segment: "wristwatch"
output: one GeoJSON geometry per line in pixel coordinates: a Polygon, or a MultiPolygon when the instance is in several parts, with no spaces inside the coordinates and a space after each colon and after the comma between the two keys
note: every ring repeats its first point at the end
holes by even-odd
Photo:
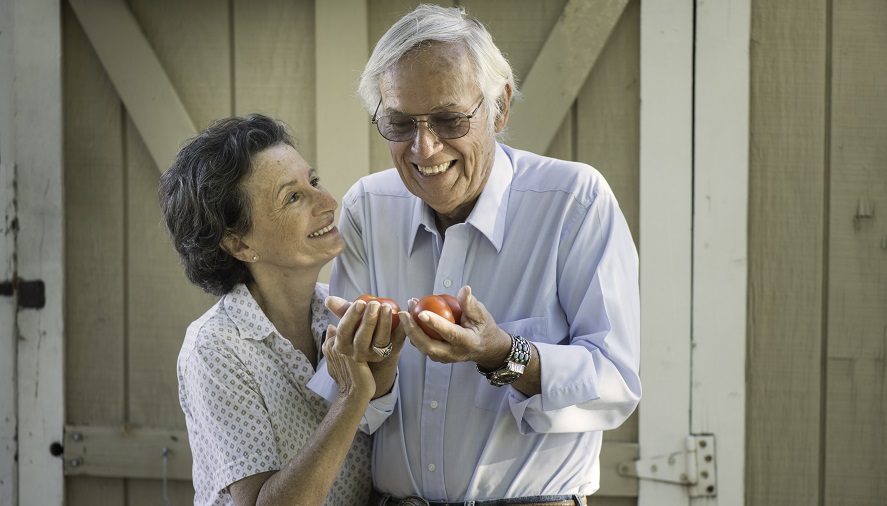
{"type": "Polygon", "coordinates": [[[524,372],[526,366],[529,362],[531,356],[529,343],[523,338],[517,335],[509,334],[512,340],[512,344],[511,351],[503,366],[495,370],[487,371],[476,365],[478,372],[486,377],[492,386],[500,387],[509,384],[517,380],[524,372]]]}

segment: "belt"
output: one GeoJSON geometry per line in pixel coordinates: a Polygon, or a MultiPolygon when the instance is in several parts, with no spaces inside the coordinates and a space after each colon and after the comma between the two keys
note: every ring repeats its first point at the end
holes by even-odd
{"type": "Polygon", "coordinates": [[[575,495],[550,495],[474,501],[456,502],[429,501],[417,496],[410,496],[402,498],[397,498],[373,489],[370,498],[369,506],[473,506],[563,506],[587,506],[586,498],[575,495]]]}

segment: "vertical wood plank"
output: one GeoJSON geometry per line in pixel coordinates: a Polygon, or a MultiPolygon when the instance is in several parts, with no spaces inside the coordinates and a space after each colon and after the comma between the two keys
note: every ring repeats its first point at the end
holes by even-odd
{"type": "Polygon", "coordinates": [[[125,415],[124,364],[125,309],[124,276],[124,191],[122,120],[122,108],[114,89],[73,13],[65,7],[65,159],[66,275],[68,280],[66,296],[67,329],[66,376],[67,420],[75,422],[120,423],[125,415]]]}
{"type": "Polygon", "coordinates": [[[234,0],[233,18],[235,113],[241,115],[258,111],[289,123],[296,138],[298,151],[310,163],[316,163],[316,96],[315,89],[316,75],[314,18],[314,2],[307,0],[234,0]]]}
{"type": "MultiPolygon", "coordinates": [[[[366,0],[350,0],[346,2],[315,2],[316,97],[317,119],[316,128],[317,144],[315,165],[318,169],[323,185],[339,203],[354,182],[361,177],[369,174],[369,145],[370,133],[375,133],[375,127],[368,121],[362,102],[355,92],[356,85],[367,59],[368,49],[366,0]],[[347,143],[347,149],[343,149],[343,143],[347,143]]],[[[318,276],[321,281],[328,282],[332,263],[330,261],[318,276]]],[[[342,208],[337,208],[337,219],[342,208]]]]}
{"type": "Polygon", "coordinates": [[[717,499],[709,500],[709,504],[744,506],[744,471],[745,449],[747,262],[749,69],[748,50],[750,35],[750,0],[734,0],[728,3],[708,0],[697,0],[695,18],[693,272],[691,414],[691,434],[715,434],[717,465],[717,499]]]}
{"type": "Polygon", "coordinates": [[[64,266],[63,151],[61,3],[55,0],[24,1],[15,0],[12,11],[15,120],[14,146],[17,194],[17,272],[21,279],[42,281],[45,287],[45,302],[40,309],[19,309],[17,313],[18,339],[17,362],[18,444],[18,499],[21,504],[47,505],[60,504],[63,500],[63,476],[62,461],[48,452],[51,443],[62,441],[64,421],[64,299],[65,287],[64,266]]]}
{"type": "MultiPolygon", "coordinates": [[[[692,209],[692,134],[693,5],[688,2],[642,2],[640,17],[640,94],[641,98],[639,178],[640,196],[639,204],[641,309],[641,377],[644,388],[643,399],[639,408],[639,451],[641,459],[664,455],[681,448],[690,427],[689,413],[691,307],[692,209]]],[[[680,487],[641,479],[638,505],[687,504],[687,492],[680,487]]]]}
{"type": "MultiPolygon", "coordinates": [[[[176,254],[163,227],[157,194],[159,173],[150,166],[152,162],[142,138],[129,118],[125,124],[123,139],[126,146],[126,176],[124,189],[126,212],[126,285],[128,389],[127,422],[139,425],[185,428],[184,417],[178,402],[175,362],[188,324],[202,314],[215,300],[190,283],[184,275],[176,254]]],[[[188,110],[199,111],[194,117],[205,124],[215,118],[229,115],[231,92],[229,38],[230,23],[228,9],[217,2],[186,2],[133,0],[133,13],[188,110]]]]}
{"type": "Polygon", "coordinates": [[[190,283],[183,274],[174,250],[170,245],[162,224],[157,193],[159,174],[151,167],[152,160],[130,121],[126,125],[127,160],[125,189],[127,225],[126,229],[127,259],[126,280],[127,290],[126,305],[127,311],[128,421],[140,425],[162,427],[185,427],[184,416],[178,402],[176,360],[187,326],[214,303],[215,299],[190,283]]]}
{"type": "MultiPolygon", "coordinates": [[[[628,3],[577,98],[576,160],[591,164],[604,175],[616,196],[637,245],[639,240],[639,205],[640,59],[640,2],[636,0],[628,3]]],[[[604,441],[638,442],[638,410],[618,428],[604,433],[604,441]]],[[[596,506],[637,504],[637,498],[603,498],[596,495],[590,501],[596,506]]]]}
{"type": "MultiPolygon", "coordinates": [[[[64,29],[65,185],[65,206],[66,338],[65,375],[66,421],[119,424],[125,417],[125,336],[123,166],[122,107],[113,86],[71,8],[64,3],[64,29]]],[[[65,503],[75,506],[106,503],[123,504],[124,483],[121,479],[88,480],[81,478],[65,478],[65,503]]]]}
{"type": "Polygon", "coordinates": [[[830,177],[829,182],[830,207],[828,244],[828,320],[825,464],[825,505],[857,504],[866,505],[883,504],[887,499],[887,483],[882,479],[887,473],[887,306],[887,99],[887,2],[873,0],[858,1],[834,0],[832,4],[830,177]]]}
{"type": "Polygon", "coordinates": [[[748,504],[782,506],[820,504],[822,362],[823,324],[823,277],[825,165],[823,142],[825,137],[826,0],[773,2],[754,0],[752,6],[750,134],[749,217],[748,377],[746,479],[746,500],[748,504]]]}
{"type": "Polygon", "coordinates": [[[640,82],[640,1],[635,0],[627,4],[620,20],[614,29],[587,82],[578,95],[577,144],[577,159],[592,165],[603,174],[614,191],[637,244],[639,239],[639,182],[640,82]]]}
{"type": "MultiPolygon", "coordinates": [[[[12,0],[0,0],[0,211],[2,215],[0,222],[0,282],[7,283],[11,291],[11,282],[15,274],[15,247],[16,229],[14,133],[14,96],[15,92],[12,23],[12,0]]],[[[16,390],[17,386],[16,369],[17,338],[16,333],[16,299],[12,294],[4,293],[0,298],[0,504],[17,504],[17,443],[16,439],[17,421],[16,390]]]]}
{"type": "MultiPolygon", "coordinates": [[[[128,390],[128,421],[136,425],[185,428],[184,416],[178,402],[176,360],[187,326],[215,302],[215,298],[190,283],[184,275],[173,247],[163,227],[157,194],[158,176],[142,139],[130,119],[125,126],[127,169],[125,194],[127,223],[127,324],[129,377],[128,390]]],[[[195,124],[201,129],[215,119],[233,114],[231,27],[228,5],[213,1],[190,2],[131,0],[133,12],[195,124]]],[[[159,480],[127,479],[126,500],[128,505],[161,504],[163,499],[163,483],[159,480]]],[[[174,504],[193,503],[193,488],[190,482],[169,482],[167,490],[169,500],[174,504]]],[[[156,454],[157,469],[162,469],[161,455],[156,454]]]]}

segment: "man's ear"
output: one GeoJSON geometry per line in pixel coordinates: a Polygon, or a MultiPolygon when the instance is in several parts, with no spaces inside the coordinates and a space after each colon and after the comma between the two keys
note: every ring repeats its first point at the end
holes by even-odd
{"type": "Polygon", "coordinates": [[[506,83],[505,88],[497,100],[498,100],[499,109],[499,113],[494,123],[494,129],[496,133],[500,133],[505,129],[509,115],[513,91],[510,84],[506,83]]]}
{"type": "Polygon", "coordinates": [[[233,257],[245,263],[248,263],[257,260],[257,255],[241,238],[229,232],[225,232],[220,244],[221,248],[233,257]]]}

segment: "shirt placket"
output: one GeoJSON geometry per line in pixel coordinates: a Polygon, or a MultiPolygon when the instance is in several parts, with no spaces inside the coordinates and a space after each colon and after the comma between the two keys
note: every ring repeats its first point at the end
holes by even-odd
{"type": "MultiPolygon", "coordinates": [[[[445,425],[447,402],[447,392],[454,364],[440,364],[426,358],[426,368],[421,419],[422,435],[421,439],[424,493],[425,497],[443,499],[447,499],[445,483],[444,449],[446,444],[445,435],[445,425]]],[[[461,224],[450,227],[447,231],[436,270],[433,294],[445,293],[455,295],[462,284],[467,248],[467,236],[469,229],[468,225],[461,224]]]]}

